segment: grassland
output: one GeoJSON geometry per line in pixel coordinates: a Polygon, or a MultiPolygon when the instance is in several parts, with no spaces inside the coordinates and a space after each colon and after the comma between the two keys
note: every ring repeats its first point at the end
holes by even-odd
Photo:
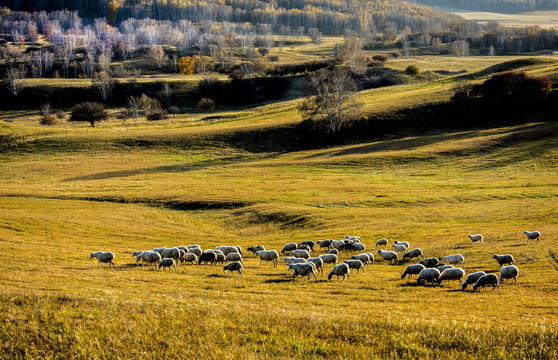
{"type": "MultiPolygon", "coordinates": [[[[271,151],[251,152],[224,140],[227,134],[253,129],[273,128],[299,122],[295,101],[238,112],[207,123],[192,115],[156,124],[123,124],[113,121],[93,130],[84,126],[39,127],[33,112],[3,114],[0,135],[14,137],[17,143],[0,154],[0,320],[1,358],[331,358],[432,358],[453,357],[485,359],[531,358],[546,359],[558,358],[558,258],[555,249],[558,235],[557,122],[523,124],[489,129],[473,129],[295,152],[271,151]],[[246,255],[244,278],[227,276],[215,266],[180,266],[178,272],[157,272],[138,269],[129,254],[134,250],[197,243],[208,249],[223,243],[247,246],[259,244],[278,251],[285,242],[343,237],[347,234],[361,236],[370,250],[378,237],[408,241],[431,257],[457,253],[465,255],[467,271],[498,272],[492,253],[513,253],[521,272],[518,286],[505,283],[499,291],[461,292],[457,284],[423,288],[399,279],[405,264],[388,265],[380,261],[347,281],[291,281],[285,264],[273,269],[246,255]],[[118,271],[97,268],[87,255],[95,250],[109,250],[115,252],[118,271]],[[522,231],[538,229],[544,236],[540,244],[526,245],[522,231]],[[486,246],[473,246],[466,235],[471,233],[483,233],[486,246]]],[[[408,98],[410,107],[425,101],[443,101],[458,76],[438,81],[364,92],[361,96],[370,112],[392,109],[408,98]]],[[[531,67],[530,71],[550,72],[553,64],[531,67]]]]}
{"type": "Polygon", "coordinates": [[[442,11],[454,13],[468,20],[474,20],[480,23],[484,24],[491,21],[495,21],[504,26],[538,26],[542,28],[558,27],[558,11],[554,10],[538,11],[533,11],[515,14],[510,14],[491,12],[475,11],[450,7],[437,7],[442,11]]]}

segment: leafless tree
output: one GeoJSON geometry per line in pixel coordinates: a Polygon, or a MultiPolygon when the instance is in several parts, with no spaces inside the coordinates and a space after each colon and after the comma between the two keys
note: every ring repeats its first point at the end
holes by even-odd
{"type": "Polygon", "coordinates": [[[23,87],[23,83],[25,78],[26,72],[22,65],[18,68],[14,67],[10,67],[5,73],[4,79],[3,83],[9,90],[13,95],[17,95],[23,87]]]}
{"type": "Polygon", "coordinates": [[[321,44],[322,34],[323,33],[316,28],[311,28],[309,29],[308,29],[307,33],[315,47],[321,44]]]}
{"type": "Polygon", "coordinates": [[[163,102],[166,106],[166,108],[168,108],[172,99],[173,95],[173,91],[172,90],[167,82],[165,82],[160,92],[159,93],[159,97],[163,102]]]}
{"type": "Polygon", "coordinates": [[[160,45],[152,45],[149,49],[147,54],[148,58],[160,68],[161,68],[164,63],[166,62],[167,58],[167,57],[163,49],[160,45]]]}
{"type": "Polygon", "coordinates": [[[336,46],[335,49],[335,58],[337,62],[341,64],[350,68],[353,73],[357,74],[361,74],[365,71],[367,62],[367,57],[365,53],[362,48],[362,44],[361,40],[355,37],[347,37],[343,43],[336,46]]]}
{"type": "Polygon", "coordinates": [[[324,121],[328,132],[333,134],[338,133],[345,121],[358,117],[361,112],[361,105],[356,99],[356,94],[357,86],[351,75],[350,71],[345,69],[331,70],[323,69],[309,76],[307,87],[308,96],[304,100],[299,109],[304,119],[309,120],[324,121]]]}
{"type": "Polygon", "coordinates": [[[128,108],[131,114],[134,118],[137,121],[139,117],[142,110],[142,102],[140,97],[136,97],[130,96],[128,99],[128,108]]]}
{"type": "Polygon", "coordinates": [[[111,77],[107,72],[103,71],[97,73],[93,76],[92,83],[93,81],[93,86],[97,91],[100,95],[103,100],[107,100],[108,97],[112,91],[115,84],[114,80],[111,77]]]}
{"type": "Polygon", "coordinates": [[[468,41],[464,40],[455,40],[457,41],[453,41],[450,45],[450,53],[458,57],[464,57],[469,55],[469,45],[468,41]]]}

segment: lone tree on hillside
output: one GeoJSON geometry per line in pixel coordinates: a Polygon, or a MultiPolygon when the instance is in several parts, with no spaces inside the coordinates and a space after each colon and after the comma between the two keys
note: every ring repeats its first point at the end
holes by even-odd
{"type": "Polygon", "coordinates": [[[93,102],[84,102],[73,107],[71,114],[70,121],[89,122],[93,128],[95,127],[95,123],[109,118],[109,115],[105,108],[104,104],[93,102]]]}
{"type": "Polygon", "coordinates": [[[23,67],[15,68],[17,67],[10,67],[5,73],[4,80],[3,82],[5,87],[15,96],[20,92],[23,87],[25,76],[25,71],[23,67]]]}
{"type": "Polygon", "coordinates": [[[356,99],[357,85],[348,69],[343,69],[331,70],[323,69],[309,76],[306,90],[307,96],[299,108],[304,119],[325,122],[328,133],[336,134],[340,130],[344,122],[358,117],[361,113],[361,105],[356,99]]]}

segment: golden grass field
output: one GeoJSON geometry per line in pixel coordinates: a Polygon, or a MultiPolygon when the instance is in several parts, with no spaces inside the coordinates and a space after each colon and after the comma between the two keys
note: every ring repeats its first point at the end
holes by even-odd
{"type": "MultiPolygon", "coordinates": [[[[558,357],[558,199],[558,124],[551,122],[443,133],[294,152],[250,152],[219,140],[221,135],[243,130],[280,126],[300,121],[294,101],[243,111],[221,121],[203,122],[193,115],[155,124],[142,123],[125,126],[115,120],[95,128],[67,125],[41,128],[35,111],[1,114],[0,134],[16,137],[19,147],[0,154],[0,338],[0,358],[248,358],[380,358],[553,359],[558,357]],[[378,238],[411,242],[411,247],[422,247],[426,257],[462,253],[467,271],[499,272],[492,254],[512,253],[520,270],[519,284],[504,283],[499,290],[461,291],[458,283],[426,288],[399,278],[406,264],[389,265],[380,260],[347,280],[326,281],[330,265],[316,282],[298,278],[293,282],[285,264],[272,268],[249,256],[246,247],[260,244],[279,251],[285,243],[341,237],[358,234],[371,253],[378,238]],[[223,274],[221,266],[186,265],[170,272],[141,270],[131,257],[131,251],[198,243],[204,249],[226,244],[243,246],[246,272],[242,278],[223,274]],[[98,250],[115,252],[117,270],[98,268],[88,255],[98,250]],[[541,230],[541,244],[525,244],[524,230],[541,230]],[[472,245],[466,234],[483,233],[486,246],[472,245]]],[[[410,99],[409,106],[448,98],[453,80],[416,84],[362,92],[367,111],[384,111],[401,105],[401,98],[410,99]]]]}
{"type": "Polygon", "coordinates": [[[558,10],[548,10],[532,11],[515,14],[511,14],[491,12],[475,11],[449,7],[436,7],[443,11],[454,13],[468,20],[474,20],[482,24],[492,21],[495,21],[504,26],[538,26],[542,28],[549,28],[558,26],[558,10]]]}

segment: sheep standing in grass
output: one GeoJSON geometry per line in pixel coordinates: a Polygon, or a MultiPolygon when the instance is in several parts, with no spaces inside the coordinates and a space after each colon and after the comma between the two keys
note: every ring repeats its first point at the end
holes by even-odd
{"type": "Polygon", "coordinates": [[[225,256],[231,253],[240,253],[238,247],[234,246],[219,246],[214,249],[222,252],[224,256],[225,256]]]}
{"type": "Polygon", "coordinates": [[[369,259],[369,263],[370,261],[373,265],[375,261],[374,255],[371,253],[366,253],[364,254],[368,255],[369,259]]]}
{"type": "Polygon", "coordinates": [[[189,246],[188,248],[190,252],[194,254],[198,257],[200,257],[202,253],[202,249],[199,247],[191,247],[189,246]]]}
{"type": "Polygon", "coordinates": [[[308,252],[309,253],[311,253],[312,250],[311,249],[308,245],[299,245],[301,244],[297,245],[297,250],[304,250],[308,252]]]}
{"type": "Polygon", "coordinates": [[[210,251],[201,253],[198,259],[198,265],[200,265],[203,263],[211,263],[211,265],[214,265],[216,262],[217,256],[213,251],[210,251]]]}
{"type": "Polygon", "coordinates": [[[100,266],[102,269],[102,264],[105,263],[109,263],[109,269],[111,264],[114,268],[116,271],[116,267],[112,261],[115,257],[113,253],[111,252],[106,252],[98,251],[96,252],[90,254],[90,260],[95,257],[98,261],[98,267],[100,266]]]}
{"type": "Polygon", "coordinates": [[[471,240],[473,244],[477,243],[481,243],[484,247],[484,241],[483,243],[484,237],[480,234],[473,235],[469,234],[468,236],[471,240]]]}
{"type": "Polygon", "coordinates": [[[295,264],[302,263],[306,262],[306,259],[293,257],[285,257],[283,260],[284,263],[291,264],[295,264]]]}
{"type": "MultiPolygon", "coordinates": [[[[140,257],[138,256],[145,251],[135,251],[133,252],[132,253],[132,257],[135,257],[136,259],[136,265],[139,266],[139,261],[143,259],[138,258],[140,257]]],[[[143,264],[143,261],[142,262],[143,264]]]]}
{"type": "Polygon", "coordinates": [[[227,271],[228,270],[234,277],[234,275],[233,271],[237,271],[240,275],[242,278],[243,274],[243,267],[241,263],[237,261],[235,261],[228,264],[223,267],[223,272],[227,271]]]}
{"type": "Polygon", "coordinates": [[[530,231],[524,231],[523,234],[525,234],[527,237],[527,243],[531,240],[534,242],[536,239],[539,244],[540,242],[541,233],[538,231],[536,231],[528,232],[530,231]]]}
{"type": "Polygon", "coordinates": [[[302,258],[306,259],[306,260],[310,258],[310,254],[308,251],[304,250],[293,250],[295,251],[291,251],[289,255],[298,258],[302,258]]]}
{"type": "Polygon", "coordinates": [[[180,250],[182,250],[186,253],[189,253],[190,252],[188,248],[189,247],[183,246],[178,246],[174,247],[180,250]]]}
{"type": "Polygon", "coordinates": [[[347,277],[347,279],[349,279],[350,269],[348,264],[342,263],[344,264],[339,264],[334,266],[328,276],[328,280],[331,280],[334,275],[336,275],[339,280],[339,276],[343,276],[343,280],[345,280],[345,274],[347,277]]]}
{"type": "Polygon", "coordinates": [[[166,250],[166,248],[164,247],[160,247],[162,248],[154,248],[152,251],[159,253],[161,255],[162,255],[164,250],[166,250]]]}
{"type": "Polygon", "coordinates": [[[364,251],[366,247],[364,244],[360,243],[356,243],[354,244],[353,245],[353,251],[364,251]]]}
{"type": "Polygon", "coordinates": [[[430,282],[433,286],[439,277],[440,273],[437,269],[433,268],[427,268],[420,271],[420,272],[417,277],[417,283],[420,284],[424,283],[427,284],[430,282]]]}
{"type": "Polygon", "coordinates": [[[266,265],[268,261],[272,261],[274,265],[274,267],[277,267],[279,258],[279,255],[277,251],[273,250],[265,250],[263,251],[258,251],[254,253],[254,256],[258,256],[260,259],[260,266],[262,263],[262,261],[266,261],[266,265]]]}
{"type": "MultiPolygon", "coordinates": [[[[369,254],[365,253],[361,253],[363,254],[359,254],[351,256],[351,259],[354,260],[360,260],[364,265],[368,265],[371,261],[369,254]]],[[[372,260],[373,262],[373,257],[372,260]]]]}
{"type": "Polygon", "coordinates": [[[419,257],[423,257],[424,259],[423,252],[420,248],[415,248],[404,253],[402,259],[404,260],[407,258],[412,260],[412,259],[416,257],[418,259],[419,257]]]}
{"type": "Polygon", "coordinates": [[[465,276],[465,272],[463,269],[459,268],[449,268],[442,271],[437,281],[438,281],[439,286],[440,285],[442,281],[447,280],[445,281],[458,280],[460,284],[461,285],[462,285],[462,281],[461,279],[465,276]]]}
{"type": "Polygon", "coordinates": [[[310,277],[312,276],[316,279],[314,280],[317,281],[316,272],[316,268],[314,264],[312,263],[304,262],[306,263],[296,264],[290,264],[288,268],[290,270],[292,270],[293,274],[292,279],[293,277],[293,281],[295,280],[296,276],[308,276],[308,281],[310,281],[310,277]]]}
{"type": "Polygon", "coordinates": [[[460,254],[455,254],[453,255],[449,255],[442,258],[441,261],[445,263],[453,264],[457,264],[463,267],[463,269],[465,269],[464,264],[464,257],[460,254]]]}
{"type": "Polygon", "coordinates": [[[173,266],[177,272],[177,269],[176,264],[173,258],[164,258],[166,259],[162,259],[158,266],[159,271],[162,267],[164,272],[165,268],[169,268],[169,272],[173,266]]]}
{"type": "Polygon", "coordinates": [[[514,258],[511,254],[501,255],[494,254],[493,257],[499,264],[501,266],[503,266],[505,264],[511,265],[515,262],[514,258]]]}
{"type": "Polygon", "coordinates": [[[148,268],[151,268],[151,264],[152,266],[153,264],[156,269],[157,264],[163,259],[159,253],[152,251],[145,251],[138,255],[137,260],[136,258],[137,261],[142,260],[142,270],[146,263],[148,264],[148,268]]]}
{"type": "Polygon", "coordinates": [[[447,269],[452,269],[455,267],[452,265],[439,265],[436,267],[440,273],[441,273],[447,269]]]}
{"type": "Polygon", "coordinates": [[[298,246],[305,245],[309,247],[311,249],[308,251],[314,251],[314,248],[316,243],[314,241],[308,240],[306,241],[304,241],[298,244],[298,246]]]}
{"type": "Polygon", "coordinates": [[[324,254],[319,256],[325,264],[333,264],[333,265],[337,264],[338,258],[339,257],[335,254],[324,254]]]}
{"type": "Polygon", "coordinates": [[[264,251],[265,249],[266,248],[262,245],[257,245],[259,246],[252,246],[247,248],[247,250],[252,252],[254,254],[258,251],[264,251]]]}
{"type": "Polygon", "coordinates": [[[410,246],[409,242],[405,241],[395,241],[394,244],[397,245],[403,245],[408,249],[410,246]]]}
{"type": "Polygon", "coordinates": [[[334,240],[328,239],[324,240],[321,240],[317,241],[317,243],[320,247],[321,249],[323,248],[330,249],[332,245],[332,241],[334,240]]]}
{"type": "Polygon", "coordinates": [[[391,262],[392,260],[395,264],[397,261],[398,255],[396,252],[392,251],[384,251],[380,249],[378,252],[386,262],[391,262]]]}
{"type": "Polygon", "coordinates": [[[216,256],[215,262],[216,264],[219,263],[224,264],[225,262],[225,256],[223,252],[219,250],[213,250],[216,256]]]}
{"type": "Polygon", "coordinates": [[[393,250],[398,253],[404,253],[406,252],[408,248],[404,245],[398,244],[393,243],[392,246],[393,250]]]}
{"type": "Polygon", "coordinates": [[[334,254],[338,256],[339,254],[339,250],[337,249],[330,249],[328,252],[328,254],[334,254]]]}
{"type": "Polygon", "coordinates": [[[514,279],[516,285],[517,283],[517,276],[519,275],[519,271],[518,267],[513,265],[509,265],[509,266],[502,267],[500,271],[500,279],[501,283],[503,283],[505,278],[506,279],[514,279]]]}
{"type": "Polygon", "coordinates": [[[388,243],[388,239],[386,238],[382,238],[378,240],[375,244],[376,248],[378,246],[385,246],[385,249],[387,249],[388,243]]]}
{"type": "Polygon", "coordinates": [[[167,258],[171,258],[175,260],[176,262],[180,257],[180,250],[176,248],[168,248],[164,250],[163,250],[161,254],[161,255],[163,259],[167,258]]]}
{"type": "Polygon", "coordinates": [[[348,265],[350,269],[357,269],[357,274],[362,268],[363,272],[365,272],[364,265],[361,260],[345,260],[344,263],[348,265]]]}
{"type": "Polygon", "coordinates": [[[229,253],[225,258],[225,264],[229,262],[234,262],[232,261],[240,262],[242,265],[243,263],[242,256],[238,253],[229,253]]]}
{"type": "Polygon", "coordinates": [[[479,271],[479,272],[472,273],[468,275],[465,281],[465,282],[462,283],[462,290],[465,290],[469,285],[473,285],[483,276],[487,274],[483,271],[479,271]]]}
{"type": "Polygon", "coordinates": [[[193,263],[197,263],[197,258],[196,254],[192,253],[186,253],[182,259],[181,260],[182,262],[193,263]]]}
{"type": "Polygon", "coordinates": [[[324,264],[323,260],[319,257],[314,257],[316,258],[310,258],[306,261],[313,263],[315,265],[318,275],[321,271],[322,276],[323,274],[323,268],[324,264]]]}
{"type": "Polygon", "coordinates": [[[405,269],[402,275],[401,274],[401,279],[404,279],[408,274],[409,276],[409,280],[412,276],[413,275],[418,275],[420,272],[426,268],[424,265],[420,264],[411,264],[413,265],[408,265],[405,269]]]}
{"type": "Polygon", "coordinates": [[[420,260],[419,263],[423,265],[427,268],[432,268],[436,267],[439,263],[439,261],[437,258],[433,257],[432,258],[428,258],[420,260]]]}
{"type": "Polygon", "coordinates": [[[293,242],[294,243],[289,243],[284,245],[283,250],[282,248],[281,253],[284,253],[293,251],[297,249],[298,244],[293,242]]]}
{"type": "Polygon", "coordinates": [[[493,285],[493,291],[496,287],[500,288],[498,278],[498,276],[494,274],[489,274],[482,276],[478,279],[473,288],[473,290],[476,290],[480,288],[484,288],[488,285],[493,285]]]}

